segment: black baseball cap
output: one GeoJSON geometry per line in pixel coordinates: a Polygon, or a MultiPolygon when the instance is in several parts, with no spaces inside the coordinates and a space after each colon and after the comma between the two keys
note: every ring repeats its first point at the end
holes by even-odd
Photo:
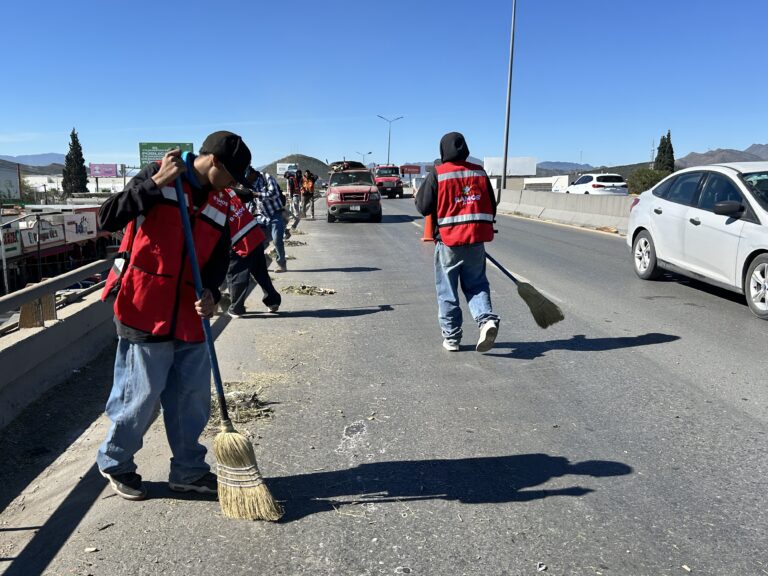
{"type": "Polygon", "coordinates": [[[244,176],[250,165],[251,159],[251,155],[250,151],[240,136],[234,133],[227,131],[217,131],[207,136],[202,145],[200,150],[200,154],[212,154],[219,160],[234,179],[239,183],[247,187],[251,187],[244,176]]]}

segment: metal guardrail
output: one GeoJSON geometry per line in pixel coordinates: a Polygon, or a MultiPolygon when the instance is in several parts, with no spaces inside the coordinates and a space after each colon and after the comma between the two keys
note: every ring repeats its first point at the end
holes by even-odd
{"type": "Polygon", "coordinates": [[[24,304],[60,290],[65,289],[74,283],[111,268],[114,259],[113,257],[94,262],[66,273],[22,289],[5,296],[0,297],[0,314],[18,309],[24,304]]]}

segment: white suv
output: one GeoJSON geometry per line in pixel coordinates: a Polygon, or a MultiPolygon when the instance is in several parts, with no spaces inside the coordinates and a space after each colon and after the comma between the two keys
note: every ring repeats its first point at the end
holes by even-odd
{"type": "Polygon", "coordinates": [[[617,195],[627,195],[628,191],[627,184],[622,176],[618,174],[584,174],[566,188],[565,193],[578,194],[617,195]]]}
{"type": "Polygon", "coordinates": [[[633,201],[630,209],[627,242],[631,249],[635,272],[641,278],[647,280],[655,279],[666,269],[746,295],[747,302],[752,312],[761,319],[768,319],[768,162],[744,162],[692,167],[674,173],[633,201]]]}

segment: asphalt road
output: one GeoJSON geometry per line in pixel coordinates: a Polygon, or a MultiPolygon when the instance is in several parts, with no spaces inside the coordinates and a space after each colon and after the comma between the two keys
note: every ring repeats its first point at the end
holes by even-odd
{"type": "Polygon", "coordinates": [[[93,468],[93,453],[107,426],[97,412],[109,387],[109,357],[84,370],[82,376],[92,387],[86,401],[76,380],[0,437],[0,449],[11,458],[0,513],[0,572],[7,574],[188,574],[372,575],[665,574],[768,575],[768,460],[766,448],[765,346],[768,324],[753,317],[741,297],[669,274],[656,283],[636,280],[624,238],[510,217],[499,218],[497,239],[487,247],[495,257],[560,303],[567,320],[543,332],[536,326],[509,280],[489,267],[494,308],[503,317],[496,348],[484,355],[473,351],[477,330],[467,313],[461,352],[443,351],[436,315],[431,244],[420,241],[422,224],[410,199],[385,200],[383,224],[303,222],[302,246],[289,247],[289,273],[274,276],[279,289],[302,284],[336,290],[325,297],[285,294],[282,315],[266,316],[255,291],[247,301],[252,313],[238,320],[220,319],[214,326],[225,381],[256,383],[272,417],[237,426],[256,440],[258,461],[274,494],[285,503],[287,514],[278,525],[223,519],[215,501],[173,497],[165,485],[168,452],[161,423],[155,422],[137,459],[152,498],[137,504],[114,497],[93,468]]]}

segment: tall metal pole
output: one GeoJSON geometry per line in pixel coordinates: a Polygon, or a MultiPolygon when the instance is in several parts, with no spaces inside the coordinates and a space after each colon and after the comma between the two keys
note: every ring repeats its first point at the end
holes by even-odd
{"type": "Polygon", "coordinates": [[[36,216],[37,248],[38,274],[38,282],[42,282],[42,274],[41,251],[41,237],[40,220],[40,216],[38,213],[36,216]]]}
{"type": "Polygon", "coordinates": [[[388,122],[389,126],[388,133],[388,145],[387,160],[387,164],[391,163],[390,162],[390,153],[391,133],[391,125],[393,122],[403,118],[403,116],[401,116],[391,120],[380,115],[376,115],[380,118],[388,122]]]}
{"type": "Polygon", "coordinates": [[[3,199],[1,194],[0,196],[0,249],[2,260],[4,286],[4,295],[8,295],[9,291],[8,285],[7,264],[5,250],[5,241],[4,243],[5,232],[3,226],[3,199]]]}
{"type": "Polygon", "coordinates": [[[510,109],[513,65],[514,43],[516,4],[516,0],[512,0],[512,15],[510,41],[509,66],[507,94],[504,145],[503,168],[502,181],[501,186],[497,194],[497,203],[499,203],[501,198],[501,190],[506,188],[507,178],[508,141],[509,137],[510,109]]]}

